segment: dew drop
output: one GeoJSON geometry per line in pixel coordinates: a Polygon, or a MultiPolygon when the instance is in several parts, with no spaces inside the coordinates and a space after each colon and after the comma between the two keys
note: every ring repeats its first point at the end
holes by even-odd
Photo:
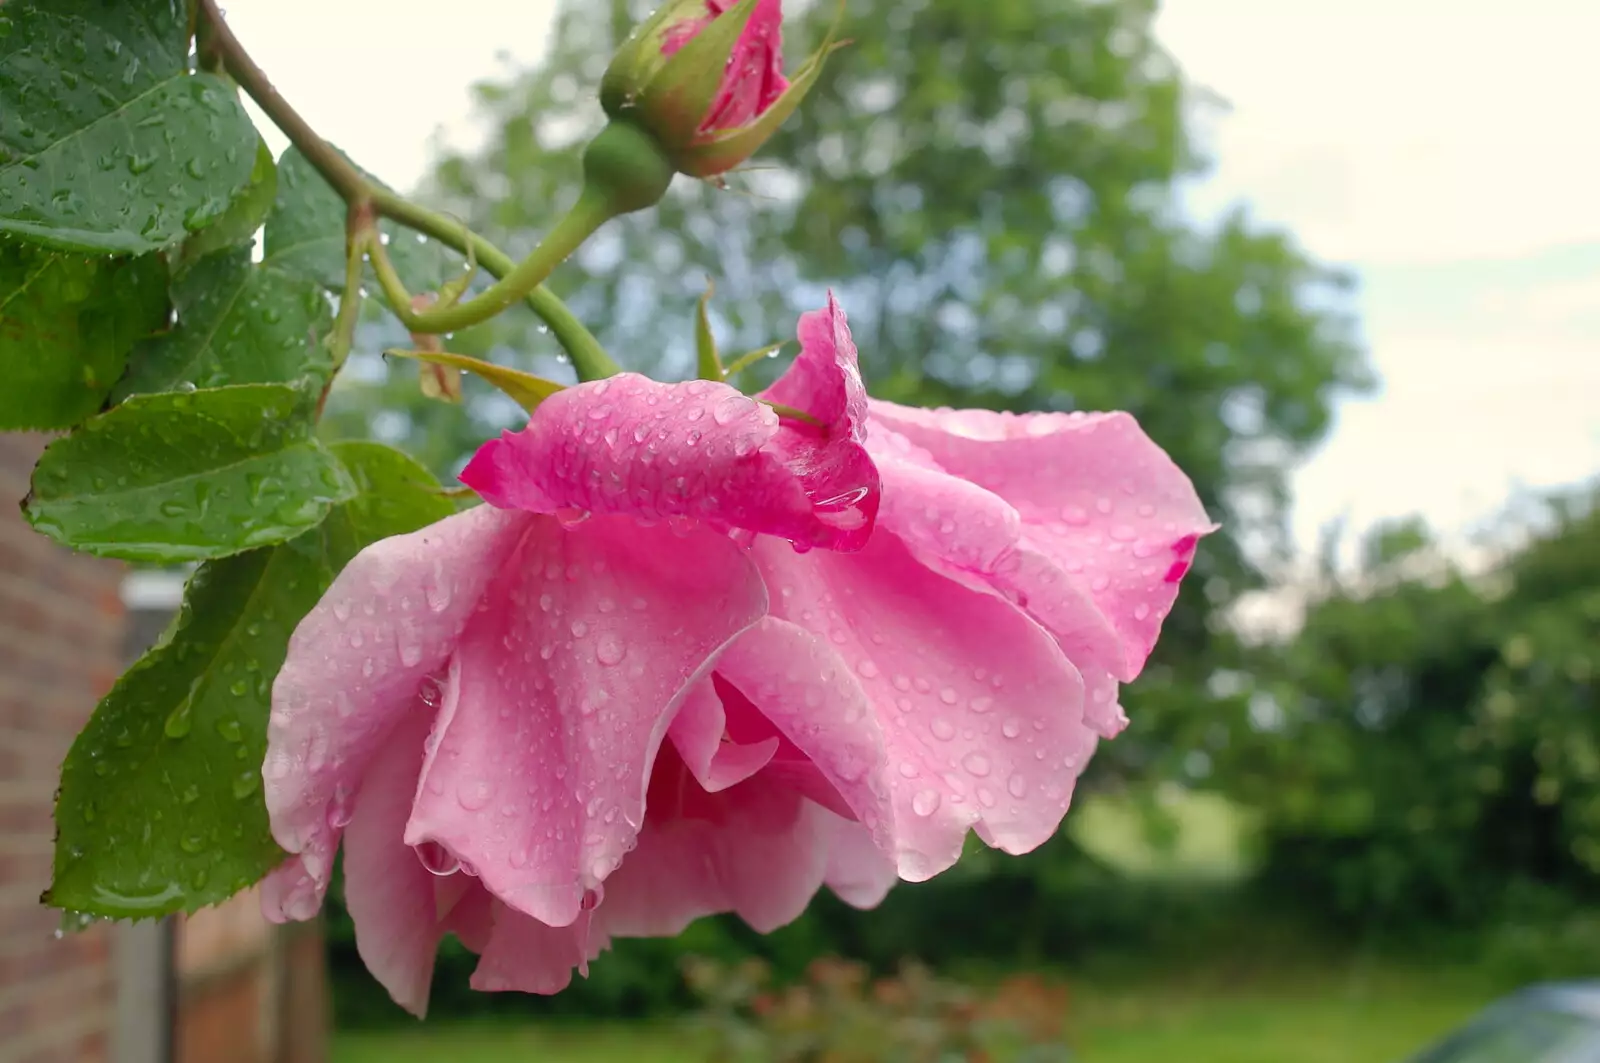
{"type": "Polygon", "coordinates": [[[460,861],[439,843],[429,840],[415,847],[415,852],[424,869],[436,876],[443,877],[455,874],[462,869],[460,861]]]}
{"type": "Polygon", "coordinates": [[[912,799],[912,810],[919,816],[925,817],[930,816],[937,810],[941,802],[941,797],[937,790],[930,788],[921,790],[912,799]]]}
{"type": "Polygon", "coordinates": [[[460,805],[465,811],[478,811],[485,807],[494,796],[495,786],[491,781],[483,778],[463,780],[457,790],[457,798],[460,805]]]}
{"type": "Polygon", "coordinates": [[[614,666],[622,661],[626,653],[626,646],[620,637],[613,633],[608,632],[600,637],[596,650],[596,659],[601,665],[614,666]]]}

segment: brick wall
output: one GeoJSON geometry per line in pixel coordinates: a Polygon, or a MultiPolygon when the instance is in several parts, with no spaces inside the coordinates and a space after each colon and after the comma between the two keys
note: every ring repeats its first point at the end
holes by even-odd
{"type": "Polygon", "coordinates": [[[0,1063],[108,1063],[114,1005],[113,928],[100,926],[56,940],[57,917],[38,902],[49,880],[53,833],[51,811],[58,767],[76,733],[120,671],[124,655],[124,618],[119,595],[120,565],[74,555],[30,531],[15,506],[27,491],[28,474],[44,440],[36,435],[0,435],[0,1063]]]}
{"type": "Polygon", "coordinates": [[[122,605],[124,567],[62,550],[28,528],[15,505],[27,493],[29,472],[45,440],[40,436],[0,434],[0,1063],[203,1063],[322,1063],[326,1028],[326,985],[320,935],[316,926],[278,930],[262,920],[255,891],[173,923],[138,927],[100,925],[58,938],[58,915],[38,903],[50,875],[53,840],[52,807],[59,766],[76,734],[124,666],[159,635],[175,602],[129,614],[122,605]],[[176,1029],[173,1025],[167,983],[176,987],[176,1029]]]}

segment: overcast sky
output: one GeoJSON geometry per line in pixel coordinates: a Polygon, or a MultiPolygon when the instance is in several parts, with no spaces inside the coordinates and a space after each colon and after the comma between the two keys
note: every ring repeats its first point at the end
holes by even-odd
{"type": "MultiPolygon", "coordinates": [[[[1243,201],[1261,220],[1289,227],[1315,256],[1351,267],[1362,282],[1358,310],[1383,389],[1374,399],[1344,405],[1330,441],[1296,476],[1295,536],[1309,550],[1322,523],[1345,514],[1355,526],[1416,511],[1455,536],[1499,505],[1514,485],[1543,486],[1574,482],[1600,471],[1600,139],[1593,133],[1600,90],[1600,0],[1167,0],[1157,32],[1190,77],[1228,98],[1233,108],[1207,134],[1218,169],[1188,200],[1199,217],[1243,201]]],[[[500,52],[521,63],[539,57],[552,0],[453,0],[446,6],[389,0],[230,0],[227,15],[246,45],[313,125],[390,183],[408,188],[426,172],[434,130],[456,143],[471,143],[469,85],[501,70],[500,52]],[[388,73],[381,111],[362,70],[388,73]]]]}

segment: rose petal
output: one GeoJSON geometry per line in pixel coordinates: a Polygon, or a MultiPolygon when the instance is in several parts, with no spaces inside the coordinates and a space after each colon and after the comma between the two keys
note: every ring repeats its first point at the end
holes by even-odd
{"type": "Polygon", "coordinates": [[[421,1018],[426,1012],[435,956],[444,931],[436,895],[436,879],[419,862],[415,852],[401,840],[414,797],[423,757],[423,745],[432,721],[432,707],[419,703],[391,734],[389,740],[368,765],[344,835],[345,902],[354,926],[358,953],[373,976],[401,1006],[421,1018]]]}
{"type": "Polygon", "coordinates": [[[1109,671],[1124,682],[1137,676],[1155,642],[1199,537],[1214,530],[1189,480],[1126,414],[1013,414],[974,410],[922,410],[874,401],[870,405],[875,424],[904,435],[947,472],[985,488],[1011,504],[1021,516],[1030,548],[1064,573],[1064,579],[1108,618],[1123,641],[1121,659],[1109,671]]]}
{"type": "Polygon", "coordinates": [[[469,983],[473,989],[486,992],[515,991],[545,995],[558,993],[570,984],[574,968],[587,977],[589,963],[609,946],[609,937],[592,926],[591,913],[586,911],[569,926],[551,927],[500,902],[492,904],[492,931],[469,983]]]}
{"type": "Polygon", "coordinates": [[[700,917],[731,911],[764,934],[798,918],[823,882],[836,817],[793,792],[766,782],[760,775],[718,794],[705,793],[676,754],[663,750],[652,778],[649,817],[638,844],[609,882],[598,915],[613,936],[674,936],[700,917]]]}
{"type": "Polygon", "coordinates": [[[790,367],[761,395],[765,400],[811,415],[820,425],[788,420],[770,446],[801,479],[823,518],[838,529],[860,533],[834,545],[838,549],[858,549],[870,531],[879,503],[878,474],[866,449],[867,395],[859,373],[857,355],[842,308],[830,292],[826,309],[803,314],[797,327],[802,349],[790,367]]]}
{"type": "Polygon", "coordinates": [[[1012,606],[990,594],[975,592],[926,568],[893,535],[877,535],[860,554],[813,554],[797,559],[758,540],[752,551],[775,593],[772,613],[807,628],[827,661],[809,667],[851,669],[882,728],[889,761],[884,773],[894,798],[895,855],[901,877],[920,881],[948,868],[958,859],[966,830],[978,825],[1006,852],[1026,852],[1053,834],[1067,808],[1073,783],[1091,753],[1095,739],[1082,724],[1082,684],[1078,673],[1045,631],[1012,606]]]}
{"type": "Polygon", "coordinates": [[[726,714],[713,682],[706,678],[691,689],[669,728],[669,736],[688,769],[704,790],[715,793],[744,781],[769,763],[781,742],[776,735],[748,743],[727,740],[726,714]]]}
{"type": "MultiPolygon", "coordinates": [[[[893,845],[894,819],[883,783],[884,739],[855,675],[826,646],[799,625],[775,618],[781,613],[774,602],[773,614],[743,633],[717,662],[717,680],[732,689],[723,693],[731,733],[745,741],[734,727],[737,716],[750,716],[735,709],[743,696],[785,741],[761,775],[777,779],[863,825],[886,850],[893,845]],[[826,791],[837,791],[839,804],[829,800],[826,791]]],[[[769,540],[756,540],[757,560],[776,552],[797,560],[792,551],[769,540]]]]}
{"type": "Polygon", "coordinates": [[[443,714],[406,832],[407,845],[435,842],[472,869],[495,896],[549,926],[566,926],[578,918],[586,892],[596,890],[623,858],[639,829],[651,763],[679,704],[726,644],[766,612],[766,591],[751,562],[729,538],[704,528],[681,534],[616,518],[596,518],[568,528],[553,518],[528,518],[528,532],[459,643],[460,695],[453,713],[443,714]]]}
{"type": "Polygon", "coordinates": [[[571,508],[598,514],[626,514],[648,521],[687,516],[718,526],[774,535],[808,546],[847,548],[871,531],[862,525],[861,499],[876,491],[876,480],[843,484],[819,475],[810,463],[790,467],[788,445],[774,445],[780,434],[778,417],[771,409],[725,384],[702,381],[666,384],[628,373],[566,389],[540,403],[526,428],[483,445],[460,477],[495,506],[548,514],[571,508]]]}
{"type": "Polygon", "coordinates": [[[829,858],[825,878],[826,885],[846,903],[861,909],[872,909],[881,902],[898,879],[895,863],[874,842],[870,834],[858,824],[832,817],[832,837],[829,847],[829,858]]]}
{"type": "Polygon", "coordinates": [[[495,579],[528,519],[482,507],[448,518],[419,531],[374,543],[352,560],[293,633],[285,662],[275,680],[263,771],[265,799],[276,841],[296,858],[277,871],[264,894],[264,907],[272,919],[305,919],[314,914],[325,891],[346,810],[370,762],[413,703],[424,678],[442,667],[484,590],[495,579]]]}

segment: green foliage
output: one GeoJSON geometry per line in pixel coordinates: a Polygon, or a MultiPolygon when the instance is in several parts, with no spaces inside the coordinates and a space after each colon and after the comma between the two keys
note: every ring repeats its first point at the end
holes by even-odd
{"type": "Polygon", "coordinates": [[[326,449],[311,437],[313,396],[290,386],[273,384],[137,396],[84,424],[78,431],[48,447],[36,469],[25,513],[34,528],[61,543],[86,552],[133,561],[168,563],[218,558],[255,547],[285,541],[321,523],[331,507],[355,494],[351,480],[326,449]]]}
{"type": "Polygon", "coordinates": [[[189,6],[181,0],[11,0],[0,13],[0,231],[58,248],[90,252],[140,253],[161,248],[217,220],[251,179],[257,134],[229,84],[213,75],[188,69],[189,6]]]}
{"type": "Polygon", "coordinates": [[[217,252],[199,260],[176,279],[170,292],[179,321],[172,330],[143,342],[132,356],[130,371],[118,388],[118,396],[242,384],[309,382],[320,387],[333,372],[332,354],[314,338],[326,334],[333,318],[320,287],[279,267],[272,257],[253,265],[249,246],[217,252]]]}
{"type": "Polygon", "coordinates": [[[162,326],[167,314],[167,269],[158,256],[95,259],[68,252],[55,252],[19,243],[0,242],[0,379],[0,430],[67,428],[97,411],[120,375],[138,338],[162,326]]]}
{"type": "Polygon", "coordinates": [[[352,556],[371,541],[423,527],[453,511],[431,476],[405,455],[377,444],[355,443],[336,448],[342,476],[361,488],[317,527],[287,542],[201,565],[188,584],[182,610],[166,636],[125,675],[100,705],[64,763],[56,813],[59,835],[49,904],[111,916],[144,918],[216,903],[254,882],[283,857],[270,837],[260,787],[271,683],[285,656],[290,634],[352,556]]]}
{"type": "Polygon", "coordinates": [[[1600,715],[1594,685],[1600,613],[1600,509],[1570,502],[1555,504],[1541,527],[1482,576],[1467,576],[1420,539],[1415,528],[1381,529],[1364,550],[1369,565],[1353,585],[1338,585],[1309,607],[1301,633],[1289,644],[1264,646],[1248,660],[1259,729],[1237,731],[1221,777],[1238,799],[1261,809],[1266,879],[1335,920],[1382,929],[1405,930],[1449,921],[1474,925],[1530,910],[1548,919],[1566,907],[1600,897],[1600,715]]]}

